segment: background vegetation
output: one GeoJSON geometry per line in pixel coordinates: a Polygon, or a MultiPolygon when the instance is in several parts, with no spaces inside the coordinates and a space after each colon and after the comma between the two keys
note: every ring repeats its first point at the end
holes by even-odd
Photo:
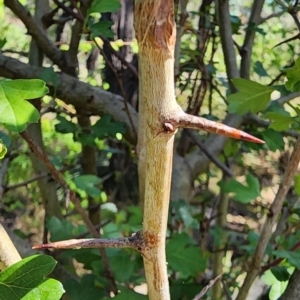
{"type": "MultiPolygon", "coordinates": [[[[278,299],[288,287],[281,299],[298,299],[294,292],[300,284],[299,220],[300,216],[300,176],[296,173],[299,129],[300,63],[298,1],[230,1],[175,1],[177,33],[174,69],[177,100],[185,111],[241,129],[265,141],[264,146],[201,132],[197,134],[184,128],[176,136],[166,249],[171,299],[252,299],[278,299]],[[293,185],[289,188],[288,181],[293,179],[293,185]],[[204,287],[204,296],[199,294],[204,287]]],[[[138,49],[133,26],[134,0],[113,1],[5,0],[0,5],[0,86],[0,120],[3,124],[0,132],[5,154],[0,167],[1,222],[21,255],[28,258],[10,271],[14,274],[24,265],[26,274],[35,274],[38,286],[56,265],[50,256],[27,257],[36,253],[30,246],[54,241],[93,236],[73,203],[67,205],[64,190],[50,174],[45,166],[32,152],[20,134],[26,127],[29,105],[19,103],[19,95],[7,92],[7,79],[27,79],[38,78],[46,82],[49,90],[39,81],[18,82],[16,89],[38,91],[21,97],[30,101],[41,114],[40,122],[28,124],[26,133],[43,150],[71,188],[79,196],[81,206],[87,213],[91,222],[104,238],[128,237],[142,228],[142,211],[139,197],[137,143],[139,101],[138,96],[138,49]],[[33,272],[35,266],[45,266],[40,275],[33,272]]],[[[57,294],[45,299],[59,299],[65,289],[65,299],[146,299],[146,288],[141,255],[132,249],[101,249],[59,250],[43,250],[58,262],[52,276],[59,281],[49,279],[47,283],[57,294]]],[[[20,294],[7,294],[6,286],[11,274],[4,271],[0,278],[0,299],[24,299],[26,285],[20,283],[20,294]]],[[[36,122],[39,116],[33,111],[28,121],[36,122]]],[[[43,287],[39,285],[39,292],[43,295],[43,287]]]]}

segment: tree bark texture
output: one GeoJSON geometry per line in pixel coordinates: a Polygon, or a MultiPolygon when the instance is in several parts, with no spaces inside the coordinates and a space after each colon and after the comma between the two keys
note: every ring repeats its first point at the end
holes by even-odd
{"type": "Polygon", "coordinates": [[[144,197],[144,209],[143,234],[148,247],[144,253],[144,262],[149,298],[160,300],[170,299],[165,252],[165,242],[168,214],[174,138],[175,132],[168,132],[164,130],[163,123],[168,117],[180,109],[175,99],[174,81],[174,63],[175,25],[173,13],[173,0],[137,0],[135,10],[135,26],[139,47],[139,70],[140,86],[139,97],[140,101],[139,132],[139,155],[139,163],[144,169],[139,168],[140,183],[142,187],[141,193],[144,197]]]}

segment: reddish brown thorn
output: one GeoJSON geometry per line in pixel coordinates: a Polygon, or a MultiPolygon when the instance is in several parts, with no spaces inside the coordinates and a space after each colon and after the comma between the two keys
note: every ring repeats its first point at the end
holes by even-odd
{"type": "Polygon", "coordinates": [[[262,140],[254,136],[243,131],[236,129],[234,129],[229,132],[228,131],[228,136],[234,138],[234,139],[243,140],[249,142],[260,144],[264,144],[265,142],[262,140]]]}
{"type": "Polygon", "coordinates": [[[237,136],[233,135],[232,137],[237,139],[244,140],[250,142],[261,144],[262,144],[266,143],[264,141],[249,134],[242,131],[239,131],[239,135],[237,136]]]}

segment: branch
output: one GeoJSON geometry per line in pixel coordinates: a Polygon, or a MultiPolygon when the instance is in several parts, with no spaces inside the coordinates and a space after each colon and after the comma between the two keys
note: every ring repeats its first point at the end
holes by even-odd
{"type": "Polygon", "coordinates": [[[216,7],[218,16],[218,20],[220,35],[222,46],[227,74],[231,91],[235,91],[235,86],[229,81],[234,78],[239,77],[239,71],[237,66],[236,55],[234,48],[234,43],[232,37],[232,29],[230,17],[229,5],[229,1],[225,1],[217,0],[216,3],[216,7]]]}
{"type": "MultiPolygon", "coordinates": [[[[70,199],[72,203],[73,203],[76,209],[80,214],[87,227],[91,233],[95,238],[99,238],[99,234],[86,214],[74,192],[70,191],[66,182],[59,171],[58,172],[54,166],[48,158],[44,151],[36,144],[34,142],[26,131],[19,133],[27,143],[35,155],[44,163],[46,167],[53,177],[61,186],[65,190],[66,198],[66,205],[70,199]]],[[[112,287],[112,291],[117,293],[117,289],[113,275],[111,271],[107,257],[105,253],[103,253],[104,249],[100,249],[100,252],[106,273],[107,278],[110,280],[112,287]]]]}
{"type": "MultiPolygon", "coordinates": [[[[47,84],[50,88],[50,94],[55,97],[57,97],[66,103],[71,104],[77,107],[81,107],[86,114],[98,115],[111,114],[114,120],[125,123],[127,130],[125,136],[132,144],[136,144],[136,138],[134,132],[132,131],[130,121],[127,114],[124,110],[125,106],[122,97],[92,86],[77,79],[69,75],[56,73],[55,75],[58,82],[58,86],[54,87],[51,81],[47,82],[47,84]]],[[[6,57],[0,54],[0,76],[13,79],[20,78],[25,79],[40,78],[40,74],[46,69],[40,67],[32,66],[28,67],[28,64],[25,64],[13,58],[6,57]]],[[[133,124],[137,129],[137,113],[133,107],[128,103],[128,110],[132,119],[133,124]]]]}
{"type": "Polygon", "coordinates": [[[195,300],[199,300],[203,298],[203,297],[212,286],[219,280],[222,275],[223,274],[219,274],[218,276],[211,280],[210,280],[209,284],[204,287],[199,294],[198,294],[192,299],[195,300]]]}
{"type": "Polygon", "coordinates": [[[22,5],[18,0],[4,0],[4,4],[11,9],[14,14],[23,22],[27,29],[29,34],[30,34],[37,44],[48,57],[63,70],[65,67],[64,55],[62,51],[60,51],[48,37],[45,31],[38,25],[36,21],[27,8],[22,5]]]}
{"type": "Polygon", "coordinates": [[[142,232],[138,232],[131,237],[123,238],[107,239],[103,238],[99,239],[74,239],[44,244],[34,246],[33,249],[71,249],[94,248],[132,248],[142,253],[145,249],[146,245],[143,236],[142,232]]]}
{"type": "MultiPolygon", "coordinates": [[[[253,115],[251,114],[247,116],[246,116],[244,120],[245,120],[244,123],[250,124],[254,124],[258,127],[262,127],[265,128],[269,127],[270,124],[272,124],[272,122],[266,121],[262,119],[260,119],[257,115],[253,115]]],[[[290,130],[282,131],[281,133],[286,136],[290,136],[296,138],[300,137],[299,136],[299,132],[295,131],[297,130],[290,130]]]]}
{"type": "Polygon", "coordinates": [[[190,130],[186,130],[187,134],[199,148],[210,160],[226,174],[226,176],[231,177],[233,177],[233,174],[230,168],[229,168],[218,159],[215,155],[210,153],[210,152],[204,145],[196,134],[190,130]]]}
{"type": "Polygon", "coordinates": [[[246,34],[244,42],[240,52],[242,57],[241,62],[241,77],[244,78],[248,79],[250,76],[251,57],[252,55],[253,45],[256,32],[254,28],[249,28],[250,24],[252,26],[257,26],[258,22],[259,22],[262,9],[263,5],[265,1],[263,0],[255,0],[252,6],[251,14],[248,23],[248,27],[246,30],[246,34]]]}
{"type": "MultiPolygon", "coordinates": [[[[284,258],[278,258],[274,260],[273,261],[266,265],[261,268],[260,274],[262,274],[266,271],[273,267],[278,265],[284,260],[286,259],[284,258]]],[[[288,251],[296,251],[299,247],[300,249],[300,242],[298,242],[288,251]]]]}
{"type": "Polygon", "coordinates": [[[246,277],[244,283],[241,288],[238,295],[237,300],[242,300],[246,299],[249,290],[256,277],[259,273],[261,269],[261,263],[265,254],[265,250],[271,237],[273,227],[275,224],[281,211],[284,200],[291,185],[294,177],[297,170],[300,159],[300,138],[298,138],[288,164],[282,181],[279,187],[278,191],[274,200],[270,208],[270,210],[261,233],[260,238],[253,256],[251,265],[246,277]]]}

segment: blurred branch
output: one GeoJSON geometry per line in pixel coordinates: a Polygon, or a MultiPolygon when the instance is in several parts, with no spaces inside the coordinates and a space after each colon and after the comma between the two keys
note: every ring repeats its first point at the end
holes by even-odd
{"type": "Polygon", "coordinates": [[[203,297],[212,286],[219,280],[222,275],[223,274],[219,274],[219,275],[214,278],[215,279],[210,280],[209,284],[204,287],[199,294],[198,294],[192,299],[195,300],[199,300],[203,298],[203,297]]]}
{"type": "Polygon", "coordinates": [[[260,19],[257,24],[258,25],[260,25],[264,23],[272,18],[276,18],[282,16],[285,12],[286,11],[282,11],[274,13],[273,13],[265,17],[260,18],[260,19]]]}
{"type": "Polygon", "coordinates": [[[244,78],[249,79],[250,75],[251,58],[252,54],[253,47],[255,35],[256,31],[254,27],[256,27],[260,19],[262,8],[264,4],[264,0],[254,0],[254,2],[252,6],[251,12],[246,31],[246,34],[243,45],[240,50],[241,56],[241,66],[240,73],[242,78],[244,78]]]}
{"type": "MultiPolygon", "coordinates": [[[[258,126],[259,127],[268,128],[271,123],[272,125],[272,122],[266,121],[262,119],[261,119],[256,115],[251,114],[246,116],[245,115],[244,122],[246,124],[254,124],[258,126]]],[[[289,129],[291,130],[281,131],[281,132],[283,135],[292,137],[297,138],[299,137],[299,132],[298,132],[295,130],[289,129]]]]}
{"type": "Polygon", "coordinates": [[[218,20],[220,35],[222,46],[227,74],[230,87],[232,93],[235,89],[230,80],[234,78],[239,77],[239,71],[237,66],[236,55],[234,48],[234,43],[232,37],[232,30],[230,16],[229,5],[229,1],[216,0],[216,5],[218,20]]]}
{"type": "Polygon", "coordinates": [[[11,9],[14,14],[23,22],[27,29],[29,34],[30,34],[37,44],[48,57],[63,70],[65,66],[64,55],[62,51],[60,51],[48,37],[45,31],[37,23],[27,8],[21,4],[18,0],[4,0],[4,5],[11,9]]]}
{"type": "MultiPolygon", "coordinates": [[[[120,77],[116,71],[114,67],[107,57],[105,53],[102,48],[101,48],[97,42],[98,41],[94,38],[93,40],[99,51],[103,57],[105,61],[114,74],[120,88],[121,93],[123,97],[125,107],[125,111],[127,114],[129,121],[131,125],[131,128],[134,134],[136,139],[137,139],[137,133],[132,119],[129,111],[128,106],[127,96],[124,88],[122,79],[120,77]]],[[[106,43],[107,46],[109,44],[110,48],[112,46],[108,40],[106,43]]]]}
{"type": "MultiPolygon", "coordinates": [[[[36,144],[34,142],[26,131],[20,133],[21,137],[25,140],[35,155],[44,163],[46,167],[53,177],[61,186],[64,189],[66,197],[66,204],[70,200],[74,205],[76,209],[80,214],[87,227],[91,233],[95,238],[99,238],[99,234],[90,220],[83,209],[79,200],[74,192],[69,189],[67,184],[61,174],[54,166],[48,158],[44,151],[36,144]]],[[[118,293],[115,281],[111,271],[107,257],[102,255],[102,253],[100,250],[100,254],[107,274],[106,274],[108,278],[112,284],[112,290],[114,293],[118,293]]]]}
{"type": "MultiPolygon", "coordinates": [[[[260,273],[261,274],[262,274],[266,271],[275,266],[278,266],[281,262],[285,260],[285,258],[280,258],[273,260],[273,261],[266,265],[261,268],[260,273]]],[[[298,242],[290,249],[288,250],[292,252],[295,251],[300,248],[300,242],[298,242]]]]}
{"type": "MultiPolygon", "coordinates": [[[[223,260],[226,254],[227,234],[225,233],[217,240],[216,238],[214,245],[214,249],[213,249],[215,253],[212,254],[212,264],[213,276],[217,276],[217,275],[222,273],[223,269],[223,260]]],[[[230,202],[229,196],[223,192],[221,192],[219,202],[217,206],[217,217],[216,224],[218,228],[223,231],[226,230],[227,220],[227,215],[230,202]]],[[[222,295],[222,288],[221,283],[217,283],[217,284],[213,286],[212,293],[212,299],[220,299],[222,295]]],[[[223,176],[223,179],[226,180],[226,176],[223,176]]]]}
{"type": "Polygon", "coordinates": [[[188,14],[186,9],[188,1],[189,0],[179,0],[178,6],[179,14],[179,22],[177,22],[176,27],[176,41],[174,55],[174,74],[175,78],[179,75],[180,67],[180,54],[181,42],[181,38],[184,32],[184,26],[188,17],[188,14]]]}
{"type": "Polygon", "coordinates": [[[288,191],[291,185],[298,167],[300,159],[300,139],[299,137],[294,147],[294,151],[292,153],[281,183],[275,198],[271,206],[265,222],[254,254],[252,260],[251,264],[246,277],[238,295],[237,300],[245,300],[250,289],[255,279],[259,273],[261,269],[261,263],[265,254],[265,250],[271,237],[273,227],[277,221],[279,215],[282,209],[283,204],[288,191]]]}
{"type": "MultiPolygon", "coordinates": [[[[69,75],[56,73],[55,75],[57,78],[58,86],[54,87],[52,81],[46,82],[50,88],[50,93],[53,97],[54,95],[68,104],[83,108],[86,114],[96,115],[111,114],[115,121],[119,121],[125,123],[127,129],[125,136],[132,144],[136,144],[136,137],[134,133],[131,129],[131,125],[127,114],[124,110],[124,101],[121,96],[119,96],[92,86],[77,79],[69,75]]],[[[28,67],[28,65],[21,62],[16,59],[7,57],[0,53],[0,76],[2,76],[13,79],[18,78],[26,79],[39,78],[44,68],[33,66],[28,67]]],[[[128,108],[135,128],[137,128],[137,113],[133,107],[128,103],[128,108]]]]}
{"type": "Polygon", "coordinates": [[[199,148],[210,160],[226,174],[226,176],[231,177],[233,176],[233,174],[230,168],[229,168],[224,164],[213,154],[207,149],[200,139],[198,135],[196,135],[193,131],[189,130],[186,130],[187,134],[199,148]]]}

